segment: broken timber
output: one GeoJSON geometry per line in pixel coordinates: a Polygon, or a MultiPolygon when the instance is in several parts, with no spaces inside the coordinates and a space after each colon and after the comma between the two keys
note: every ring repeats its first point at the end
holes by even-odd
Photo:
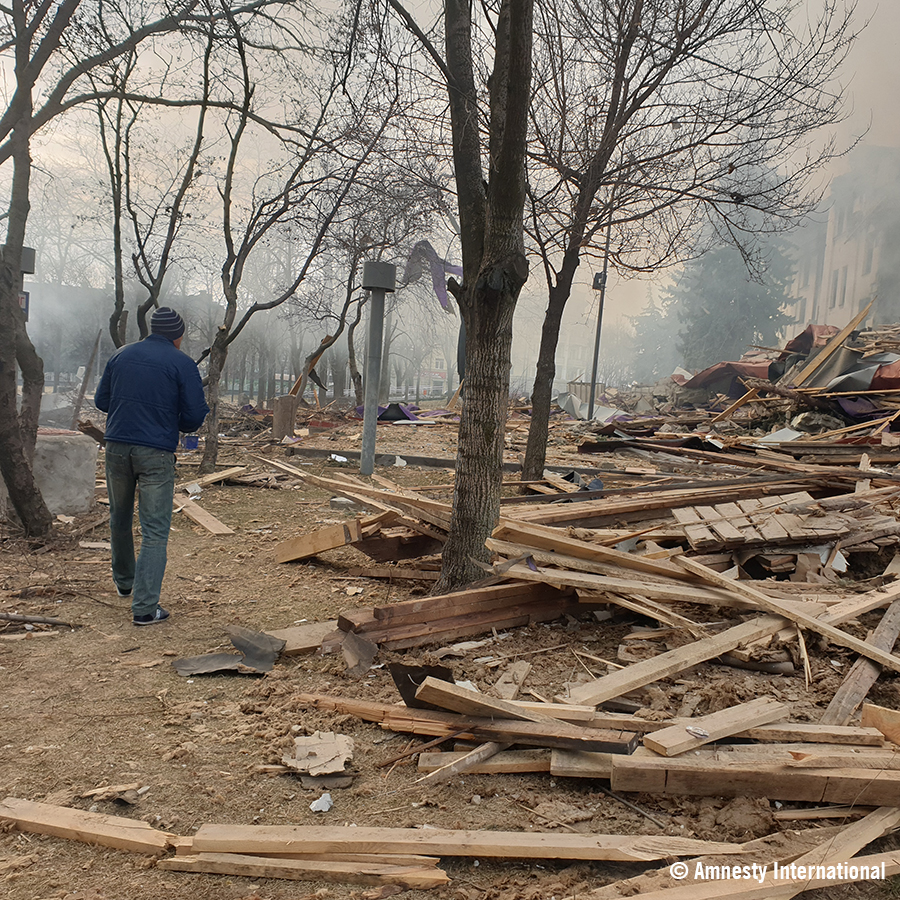
{"type": "Polygon", "coordinates": [[[68,808],[6,796],[0,803],[0,821],[11,822],[23,831],[71,839],[107,847],[150,854],[162,853],[172,848],[178,839],[175,835],[155,829],[143,821],[68,808]]]}
{"type": "Polygon", "coordinates": [[[638,735],[633,732],[579,726],[562,721],[542,722],[463,716],[448,712],[416,709],[395,705],[315,694],[299,694],[296,699],[299,704],[312,708],[334,710],[377,723],[390,730],[431,736],[454,735],[462,740],[491,741],[541,747],[589,750],[598,752],[631,753],[638,744],[638,735]]]}
{"type": "Polygon", "coordinates": [[[671,726],[646,736],[643,742],[645,746],[665,756],[674,756],[756,726],[770,723],[788,716],[788,707],[769,698],[758,698],[756,700],[690,720],[686,723],[671,726]]]}
{"type": "Polygon", "coordinates": [[[431,867],[417,868],[389,864],[390,856],[384,855],[384,863],[314,859],[270,858],[237,852],[220,853],[212,852],[201,852],[190,856],[177,856],[159,861],[156,866],[163,870],[236,875],[254,878],[277,878],[334,882],[367,885],[396,884],[409,889],[428,889],[448,883],[450,879],[443,870],[431,867]]]}
{"type": "Polygon", "coordinates": [[[412,853],[443,857],[466,856],[513,859],[556,859],[649,861],[684,855],[738,852],[741,845],[667,836],[591,835],[500,831],[473,831],[434,829],[307,826],[250,826],[202,825],[193,838],[193,850],[198,853],[228,853],[259,854],[294,846],[316,853],[348,852],[359,853],[412,853]]]}
{"type": "Polygon", "coordinates": [[[692,643],[644,661],[636,663],[588,683],[571,689],[569,697],[559,698],[560,702],[597,705],[626,693],[715,658],[744,643],[774,634],[784,626],[785,618],[778,616],[764,616],[734,626],[719,634],[692,643]]]}
{"type": "Polygon", "coordinates": [[[821,620],[806,614],[758,591],[747,586],[742,582],[729,580],[716,572],[686,557],[679,557],[678,562],[688,570],[699,575],[712,584],[732,591],[756,602],[759,606],[820,634],[833,643],[854,650],[864,656],[894,671],[900,672],[900,659],[821,620]]]}

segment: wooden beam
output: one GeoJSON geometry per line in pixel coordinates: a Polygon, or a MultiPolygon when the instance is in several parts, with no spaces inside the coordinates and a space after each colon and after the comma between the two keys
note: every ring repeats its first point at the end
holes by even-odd
{"type": "Polygon", "coordinates": [[[759,388],[752,388],[740,398],[729,405],[726,409],[710,420],[709,425],[715,424],[729,417],[734,412],[758,396],[759,388]]]}
{"type": "Polygon", "coordinates": [[[403,706],[316,694],[301,694],[296,697],[298,703],[314,708],[335,710],[379,723],[392,730],[436,736],[441,734],[456,735],[462,740],[493,741],[500,743],[518,743],[526,746],[553,747],[631,754],[639,742],[634,732],[580,727],[561,721],[554,721],[549,724],[516,720],[461,716],[450,712],[413,709],[403,706]]]}
{"type": "MultiPolygon", "coordinates": [[[[819,722],[824,725],[846,725],[879,677],[881,670],[878,665],[861,656],[852,665],[819,722]]],[[[872,635],[866,641],[884,651],[891,652],[900,633],[900,601],[895,601],[887,610],[872,635]]]]}
{"type": "Polygon", "coordinates": [[[396,884],[409,889],[428,889],[448,883],[450,879],[443,870],[436,868],[416,868],[383,864],[306,859],[268,858],[238,853],[214,853],[200,852],[193,856],[175,856],[158,862],[156,867],[169,871],[199,872],[217,874],[237,875],[254,878],[275,878],[335,882],[368,885],[396,884]]]}
{"type": "Polygon", "coordinates": [[[59,837],[112,848],[151,854],[163,853],[174,845],[176,836],[153,828],[143,821],[91,812],[6,796],[0,803],[0,821],[10,822],[22,831],[59,837]]]}
{"type": "Polygon", "coordinates": [[[754,601],[763,609],[782,616],[825,637],[833,643],[854,650],[864,656],[894,671],[900,672],[900,659],[878,648],[812,616],[806,614],[752,588],[748,587],[745,583],[728,579],[716,572],[686,557],[678,557],[677,562],[689,571],[702,577],[709,583],[732,591],[754,601]]]}
{"type": "Polygon", "coordinates": [[[560,529],[509,518],[501,518],[500,524],[493,530],[492,537],[525,544],[538,548],[566,554],[577,558],[617,565],[623,568],[681,581],[696,582],[696,578],[681,571],[669,562],[650,560],[612,548],[569,537],[560,529]]]}
{"type": "Polygon", "coordinates": [[[770,723],[788,716],[789,708],[771,698],[762,697],[742,704],[689,720],[690,724],[683,723],[665,728],[644,737],[643,745],[665,756],[674,756],[743,731],[747,728],[770,723]]]}
{"type": "Polygon", "coordinates": [[[274,549],[276,562],[283,563],[308,558],[330,550],[338,548],[362,539],[360,519],[355,519],[351,521],[335,525],[307,534],[288,539],[277,544],[274,549]]]}
{"type": "Polygon", "coordinates": [[[291,846],[301,846],[309,852],[400,853],[421,853],[429,856],[522,859],[559,859],[649,861],[675,856],[738,852],[741,845],[677,837],[496,831],[326,826],[239,826],[206,824],[200,827],[193,839],[195,852],[256,854],[291,846]]]}
{"type": "Polygon", "coordinates": [[[895,744],[900,744],[900,711],[881,707],[873,704],[865,703],[861,715],[861,727],[876,727],[888,740],[895,744]]]}
{"type": "Polygon", "coordinates": [[[464,715],[513,719],[550,724],[559,723],[559,719],[536,711],[533,706],[527,709],[516,703],[488,696],[467,688],[429,676],[422,681],[416,692],[416,698],[438,707],[464,715]]]}
{"type": "Polygon", "coordinates": [[[563,703],[588,704],[596,705],[685,670],[701,663],[717,657],[742,644],[777,632],[784,624],[784,618],[776,616],[765,616],[736,625],[712,637],[699,640],[647,660],[629,666],[571,690],[569,697],[557,698],[563,703]]]}
{"type": "Polygon", "coordinates": [[[613,790],[654,793],[670,796],[742,796],[821,803],[855,803],[866,805],[900,806],[900,772],[857,768],[804,769],[764,763],[758,758],[737,761],[726,764],[705,759],[677,758],[646,759],[619,755],[612,760],[611,786],[613,790]]]}
{"type": "MultiPolygon", "coordinates": [[[[535,749],[498,752],[495,756],[468,770],[473,774],[526,773],[550,772],[551,760],[551,752],[547,750],[535,749]]],[[[456,752],[427,752],[419,755],[417,767],[420,772],[432,772],[456,761],[467,754],[456,752]]]]}
{"type": "Polygon", "coordinates": [[[201,507],[186,495],[179,495],[174,499],[178,510],[183,511],[186,516],[212,533],[217,535],[234,534],[233,529],[223,523],[213,515],[201,507]]]}
{"type": "Polygon", "coordinates": [[[235,466],[220,471],[201,476],[197,478],[180,483],[175,486],[175,492],[185,491],[190,485],[197,485],[201,488],[210,484],[216,483],[241,474],[247,470],[248,466],[235,466]]]}

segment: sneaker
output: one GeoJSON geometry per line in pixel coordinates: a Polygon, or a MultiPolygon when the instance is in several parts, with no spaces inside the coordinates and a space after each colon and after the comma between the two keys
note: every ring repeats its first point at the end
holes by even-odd
{"type": "Polygon", "coordinates": [[[171,614],[159,605],[153,614],[142,615],[133,617],[133,625],[138,626],[143,626],[155,624],[167,620],[171,614]]]}
{"type": "Polygon", "coordinates": [[[132,589],[124,589],[116,585],[116,591],[119,597],[125,598],[130,597],[132,593],[132,589]]]}

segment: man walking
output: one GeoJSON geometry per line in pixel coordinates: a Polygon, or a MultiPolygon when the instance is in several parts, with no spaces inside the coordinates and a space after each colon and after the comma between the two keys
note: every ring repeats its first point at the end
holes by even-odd
{"type": "Polygon", "coordinates": [[[170,614],[158,604],[167,560],[167,545],[172,516],[175,476],[175,453],[179,432],[197,431],[209,411],[196,363],[179,350],[186,325],[179,314],[170,308],[160,307],[151,316],[151,334],[144,340],[121,347],[108,361],[95,395],[95,405],[108,414],[106,430],[106,475],[109,500],[113,579],[120,597],[132,597],[133,625],[142,626],[164,621],[170,614]],[[142,548],[135,561],[133,534],[134,499],[137,489],[142,548]]]}

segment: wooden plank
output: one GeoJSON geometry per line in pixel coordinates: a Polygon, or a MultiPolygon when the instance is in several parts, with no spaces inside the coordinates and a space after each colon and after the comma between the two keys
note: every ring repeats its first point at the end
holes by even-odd
{"type": "Polygon", "coordinates": [[[554,721],[548,724],[521,720],[466,717],[443,711],[422,710],[375,702],[313,694],[301,694],[296,697],[298,703],[315,708],[336,710],[379,723],[393,730],[427,735],[454,734],[462,740],[493,741],[500,743],[518,743],[526,746],[555,747],[630,754],[637,747],[638,739],[634,732],[578,726],[561,721],[554,721]]]}
{"type": "Polygon", "coordinates": [[[285,645],[281,652],[281,656],[296,656],[305,655],[316,652],[321,646],[324,639],[332,635],[337,629],[337,620],[328,620],[330,621],[312,623],[266,632],[271,636],[286,641],[285,645]]]}
{"type": "Polygon", "coordinates": [[[734,736],[759,741],[804,741],[865,746],[883,746],[883,735],[874,727],[824,726],[808,723],[780,723],[755,727],[734,736]]]}
{"type": "MultiPolygon", "coordinates": [[[[881,670],[879,666],[867,659],[860,657],[855,661],[836,692],[820,720],[822,725],[846,725],[879,677],[881,670]]],[[[886,652],[891,652],[900,633],[900,601],[895,601],[885,613],[872,635],[866,641],[886,652]]]]}
{"type": "MultiPolygon", "coordinates": [[[[473,774],[530,773],[551,772],[551,751],[538,749],[530,750],[504,751],[467,770],[473,774]]],[[[417,767],[420,772],[431,772],[454,763],[467,754],[456,752],[430,752],[419,754],[417,767]]]]}
{"type": "Polygon", "coordinates": [[[212,533],[217,535],[234,534],[233,530],[185,495],[179,495],[174,499],[178,509],[194,522],[202,526],[212,533]]]}
{"type": "Polygon", "coordinates": [[[281,563],[294,561],[311,557],[323,552],[341,547],[362,539],[362,532],[359,518],[352,521],[338,524],[307,534],[288,539],[277,544],[274,549],[276,562],[281,563]]]}
{"type": "Polygon", "coordinates": [[[155,829],[145,822],[127,818],[102,814],[10,797],[6,797],[0,804],[0,821],[10,822],[22,831],[59,837],[112,848],[154,854],[165,852],[174,845],[175,836],[155,829]]]}
{"type": "Polygon", "coordinates": [[[696,509],[692,507],[673,508],[671,512],[677,523],[681,525],[692,525],[699,524],[702,520],[696,509]]]}
{"type": "Polygon", "coordinates": [[[383,625],[421,623],[437,618],[445,618],[514,605],[520,605],[526,602],[560,599],[561,593],[558,588],[547,585],[540,586],[533,582],[516,582],[470,589],[428,597],[411,599],[373,608],[373,617],[383,625]]]}
{"type": "Polygon", "coordinates": [[[416,699],[464,715],[516,719],[547,724],[557,724],[560,720],[531,709],[526,709],[512,702],[488,696],[467,688],[428,676],[423,681],[416,691],[416,699]]]}
{"type": "Polygon", "coordinates": [[[801,769],[776,764],[767,764],[756,758],[724,763],[686,757],[648,759],[617,755],[612,761],[611,786],[613,790],[656,793],[671,796],[743,796],[820,803],[856,803],[864,805],[900,806],[900,772],[857,768],[801,769]]]}
{"type": "Polygon", "coordinates": [[[729,417],[734,412],[741,407],[758,396],[759,388],[752,388],[740,398],[731,403],[726,409],[710,420],[710,425],[717,423],[729,417]]]}
{"type": "Polygon", "coordinates": [[[887,739],[895,744],[900,744],[900,711],[881,707],[873,704],[865,703],[862,708],[861,719],[861,727],[876,727],[887,739]]]}
{"type": "MultiPolygon", "coordinates": [[[[640,892],[641,900],[720,900],[724,897],[734,900],[779,900],[807,892],[812,896],[825,896],[822,889],[847,884],[876,883],[900,872],[900,851],[892,851],[859,857],[836,852],[834,856],[827,855],[828,841],[820,849],[826,853],[824,862],[802,863],[800,858],[790,862],[770,864],[759,878],[752,875],[752,864],[747,867],[747,878],[731,878],[734,871],[742,872],[745,861],[737,856],[729,864],[709,867],[710,877],[703,876],[703,880],[693,880],[698,867],[689,867],[690,879],[675,886],[640,892]],[[716,877],[724,872],[728,873],[724,880],[716,877]]],[[[699,871],[708,872],[706,866],[699,871]]]]}
{"type": "MultiPolygon", "coordinates": [[[[798,755],[809,759],[820,758],[827,761],[834,745],[798,743],[772,744],[753,743],[749,744],[721,744],[714,747],[705,747],[693,750],[689,755],[675,760],[686,760],[695,766],[711,770],[730,769],[737,765],[746,765],[786,767],[793,763],[798,755]]],[[[611,779],[614,754],[600,752],[554,749],[551,756],[551,774],[570,777],[611,779]]],[[[884,758],[883,748],[854,748],[854,758],[867,768],[879,767],[884,758]]],[[[638,747],[629,758],[650,762],[662,760],[658,754],[646,747],[638,747]]]]}
{"type": "MultiPolygon", "coordinates": [[[[608,498],[556,505],[549,509],[540,509],[534,512],[523,512],[515,517],[520,522],[546,526],[576,524],[588,525],[616,521],[625,518],[643,518],[687,504],[728,502],[775,492],[781,499],[784,491],[802,485],[786,485],[782,480],[767,484],[760,484],[705,487],[694,489],[660,490],[650,495],[643,494],[615,499],[608,498]]],[[[761,464],[758,459],[731,454],[715,454],[706,452],[686,453],[701,459],[756,468],[761,464]]],[[[808,465],[795,464],[788,469],[805,480],[809,477],[808,465]]],[[[828,474],[833,476],[832,467],[822,467],[828,469],[828,474]]],[[[649,449],[662,449],[652,445],[649,449]]]]}
{"type": "MultiPolygon", "coordinates": [[[[524,660],[518,660],[508,665],[497,680],[490,688],[492,695],[508,701],[514,701],[532,669],[532,664],[524,660]]],[[[553,704],[542,704],[547,707],[553,704]]]]}
{"type": "MultiPolygon", "coordinates": [[[[842,831],[838,826],[832,825],[800,830],[780,831],[743,843],[739,864],[750,863],[771,867],[774,862],[784,863],[795,860],[802,854],[817,847],[825,845],[842,831]]],[[[635,897],[644,895],[652,890],[678,887],[686,882],[673,877],[668,867],[663,867],[646,871],[641,874],[617,881],[591,891],[589,895],[590,900],[620,900],[624,897],[635,897]]],[[[695,873],[700,859],[687,860],[687,873],[695,873]]],[[[716,900],[728,895],[728,891],[722,891],[716,900]]],[[[874,810],[865,808],[863,815],[874,810]]],[[[697,883],[690,879],[689,883],[697,883]]]]}
{"type": "Polygon", "coordinates": [[[779,516],[776,513],[760,521],[756,526],[757,530],[765,541],[775,543],[782,543],[790,537],[787,531],[779,521],[779,516]]]}
{"type": "Polygon", "coordinates": [[[677,837],[496,831],[325,826],[242,826],[203,824],[194,836],[195,852],[255,854],[291,846],[301,846],[308,852],[321,853],[342,852],[365,853],[419,853],[430,856],[523,859],[559,859],[649,861],[675,856],[738,852],[741,845],[677,837]]]}
{"type": "Polygon", "coordinates": [[[762,697],[745,703],[690,720],[691,724],[674,725],[643,737],[643,742],[645,746],[665,756],[674,756],[743,731],[747,728],[770,723],[787,717],[790,711],[787,707],[771,698],[762,697]]]}
{"type": "Polygon", "coordinates": [[[208,474],[180,483],[175,486],[175,492],[185,491],[190,485],[197,485],[201,488],[210,484],[216,483],[241,474],[247,470],[248,466],[234,466],[221,471],[208,474]]]}
{"type": "Polygon", "coordinates": [[[559,529],[501,517],[500,523],[494,530],[491,536],[498,539],[524,543],[537,548],[567,554],[577,558],[617,565],[623,568],[673,579],[677,581],[696,581],[695,577],[684,577],[689,573],[679,572],[678,566],[665,562],[644,559],[629,553],[612,548],[569,537],[559,529]]]}
{"type": "Polygon", "coordinates": [[[718,573],[685,557],[678,557],[677,562],[689,571],[701,576],[710,583],[730,590],[756,602],[765,610],[782,616],[825,637],[833,643],[853,650],[894,671],[900,672],[900,659],[865,642],[821,620],[806,614],[752,588],[741,582],[729,580],[718,573]]]}
{"type": "Polygon", "coordinates": [[[560,702],[596,705],[704,662],[717,657],[742,644],[777,632],[784,625],[784,619],[776,616],[766,616],[736,625],[717,635],[697,641],[642,662],[637,663],[571,690],[568,698],[558,698],[560,702]]]}
{"type": "MultiPolygon", "coordinates": [[[[573,587],[582,591],[635,594],[648,598],[684,602],[686,594],[686,587],[676,584],[637,579],[629,579],[566,569],[533,568],[523,564],[516,564],[503,569],[502,574],[525,581],[532,581],[559,587],[573,587]]],[[[691,602],[709,603],[734,606],[741,608],[755,608],[753,604],[743,600],[736,603],[733,596],[716,588],[708,589],[701,586],[692,586],[690,590],[691,602]]],[[[562,558],[558,564],[565,564],[562,558]]]]}
{"type": "MultiPolygon", "coordinates": [[[[603,778],[609,780],[612,772],[612,760],[613,754],[598,752],[555,749],[551,751],[550,764],[550,771],[552,775],[559,777],[590,778],[603,778]]],[[[633,755],[645,758],[653,758],[656,754],[644,747],[637,747],[633,755]]]]}
{"type": "MultiPolygon", "coordinates": [[[[435,868],[440,862],[440,858],[409,854],[390,854],[380,853],[364,854],[342,853],[316,854],[309,853],[299,850],[292,849],[253,854],[253,859],[266,858],[301,860],[308,859],[331,862],[347,862],[359,864],[371,864],[418,868],[435,868]]],[[[180,847],[177,855],[186,856],[193,855],[193,839],[187,839],[189,843],[183,851],[180,847]]]]}
{"type": "Polygon", "coordinates": [[[489,632],[493,629],[510,628],[537,622],[554,620],[565,613],[576,615],[585,609],[575,597],[563,594],[553,601],[546,600],[458,615],[408,624],[388,625],[382,628],[379,624],[357,630],[361,635],[387,649],[402,649],[489,632]]]}
{"type": "Polygon", "coordinates": [[[156,867],[169,871],[197,872],[234,875],[256,878],[277,878],[334,882],[368,885],[394,884],[411,889],[423,889],[435,887],[448,883],[450,879],[443,870],[434,868],[416,868],[381,864],[307,859],[269,858],[237,853],[214,853],[200,852],[193,856],[175,856],[158,862],[156,867]]]}

